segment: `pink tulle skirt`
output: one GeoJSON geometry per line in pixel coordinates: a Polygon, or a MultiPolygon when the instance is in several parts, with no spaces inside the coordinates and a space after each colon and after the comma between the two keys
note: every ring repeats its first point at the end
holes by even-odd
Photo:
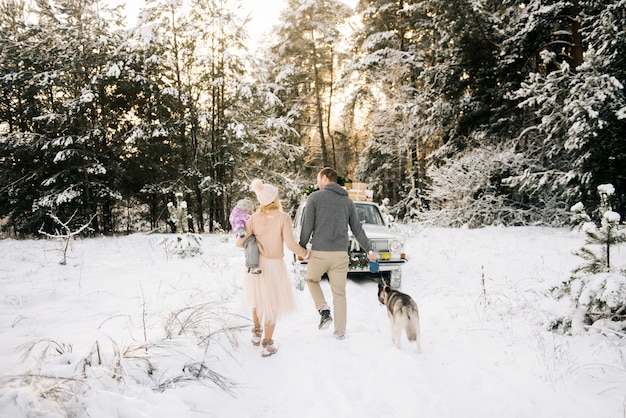
{"type": "Polygon", "coordinates": [[[292,287],[286,265],[283,259],[269,259],[260,254],[259,259],[259,266],[262,271],[262,274],[248,274],[244,268],[243,277],[243,294],[246,305],[251,309],[256,309],[258,317],[263,321],[274,322],[292,312],[296,310],[295,300],[292,287]]]}

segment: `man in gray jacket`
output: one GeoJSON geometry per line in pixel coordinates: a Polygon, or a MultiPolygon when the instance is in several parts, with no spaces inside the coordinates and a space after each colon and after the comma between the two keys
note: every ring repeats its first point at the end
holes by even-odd
{"type": "Polygon", "coordinates": [[[299,243],[305,248],[311,240],[311,248],[307,270],[307,284],[314,303],[321,316],[319,329],[326,329],[332,321],[329,306],[326,302],[320,283],[323,274],[327,273],[332,291],[335,316],[335,329],[334,334],[337,339],[345,339],[347,314],[346,293],[346,285],[349,262],[348,250],[349,246],[348,226],[363,249],[368,252],[368,259],[375,261],[379,257],[371,251],[370,242],[359,221],[353,201],[348,196],[348,192],[337,183],[337,173],[334,169],[326,167],[317,174],[318,191],[313,192],[308,198],[305,208],[299,243]]]}

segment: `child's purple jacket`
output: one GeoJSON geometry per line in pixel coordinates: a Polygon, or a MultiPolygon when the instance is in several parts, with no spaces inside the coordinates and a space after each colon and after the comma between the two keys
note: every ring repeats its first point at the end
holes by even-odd
{"type": "Polygon", "coordinates": [[[249,213],[242,209],[235,207],[231,212],[229,218],[230,223],[232,228],[235,233],[240,229],[243,228],[245,229],[245,222],[249,219],[250,215],[249,213]]]}

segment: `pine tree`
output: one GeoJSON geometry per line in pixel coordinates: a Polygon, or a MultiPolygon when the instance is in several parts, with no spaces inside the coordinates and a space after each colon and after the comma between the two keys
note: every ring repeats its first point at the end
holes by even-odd
{"type": "Polygon", "coordinates": [[[425,11],[420,8],[419,1],[360,1],[356,10],[361,15],[362,25],[353,36],[354,56],[350,66],[351,99],[349,108],[354,121],[358,149],[362,148],[355,171],[355,177],[360,181],[367,182],[375,192],[375,199],[389,198],[392,204],[392,213],[401,218],[408,217],[422,206],[420,193],[424,188],[426,158],[435,139],[420,134],[427,111],[419,91],[419,79],[430,45],[428,36],[422,32],[420,23],[425,11]]]}
{"type": "Polygon", "coordinates": [[[243,80],[246,68],[244,42],[246,35],[244,23],[225,1],[190,1],[188,9],[169,2],[153,0],[146,3],[147,20],[138,30],[149,57],[158,57],[155,70],[150,74],[162,94],[158,105],[152,108],[154,122],[164,138],[173,143],[173,153],[169,162],[173,174],[144,187],[154,201],[161,201],[154,192],[169,194],[183,188],[198,231],[203,232],[206,223],[212,231],[215,226],[225,224],[229,211],[229,195],[235,179],[236,155],[241,152],[244,127],[238,118],[241,109],[240,101],[244,101],[249,89],[243,80]]]}
{"type": "Polygon", "coordinates": [[[14,64],[6,67],[15,83],[7,87],[7,98],[4,115],[9,122],[3,145],[3,155],[10,163],[10,169],[21,174],[7,189],[7,202],[20,201],[20,207],[5,207],[6,213],[12,215],[16,232],[31,233],[38,231],[33,226],[47,218],[47,212],[52,211],[65,219],[78,210],[77,216],[72,219],[79,225],[93,219],[92,226],[96,232],[111,232],[111,204],[118,199],[119,171],[116,166],[123,142],[121,136],[117,136],[117,116],[125,111],[117,108],[119,102],[112,104],[107,96],[115,89],[116,81],[106,74],[111,70],[121,38],[112,33],[112,26],[121,22],[119,11],[96,7],[95,1],[49,3],[42,0],[37,2],[34,18],[19,23],[20,29],[6,46],[15,52],[6,59],[14,64]],[[93,216],[98,213],[102,216],[98,219],[93,216]]]}
{"type": "Polygon", "coordinates": [[[602,184],[597,187],[597,191],[600,197],[600,205],[597,218],[586,213],[583,203],[579,202],[571,207],[572,219],[580,225],[585,234],[585,245],[574,253],[580,257],[586,262],[574,270],[572,275],[569,279],[553,289],[553,293],[559,298],[567,297],[572,300],[574,311],[572,317],[561,321],[566,325],[570,324],[573,333],[579,332],[585,326],[600,323],[602,328],[612,328],[621,330],[626,328],[626,270],[619,271],[611,266],[611,251],[615,246],[626,242],[626,230],[620,226],[620,215],[612,210],[611,200],[616,190],[612,184],[602,184]]]}
{"type": "MultiPolygon", "coordinates": [[[[534,68],[514,97],[521,100],[519,106],[531,115],[519,136],[518,146],[528,157],[528,169],[509,180],[509,185],[532,199],[554,193],[558,199],[570,204],[579,199],[592,201],[596,196],[593,185],[614,180],[620,196],[624,194],[623,176],[618,173],[626,162],[623,136],[626,131],[622,114],[626,103],[624,93],[624,56],[619,52],[625,45],[624,31],[616,30],[622,25],[624,2],[581,2],[569,4],[557,3],[553,9],[559,12],[541,20],[553,24],[549,28],[551,37],[538,44],[534,68]],[[578,47],[584,48],[584,56],[579,54],[578,47]]],[[[537,3],[535,11],[550,10],[537,3]]],[[[619,200],[616,205],[622,210],[624,202],[619,200]]]]}
{"type": "Polygon", "coordinates": [[[579,224],[585,233],[586,238],[585,245],[575,253],[588,262],[576,269],[575,272],[599,273],[611,270],[611,248],[622,243],[626,242],[626,231],[620,228],[620,215],[612,210],[611,199],[616,191],[612,184],[604,184],[597,187],[597,190],[600,197],[600,206],[598,210],[600,219],[597,223],[592,221],[590,216],[584,210],[584,205],[580,202],[573,206],[571,210],[574,221],[579,224]]]}
{"type": "Polygon", "coordinates": [[[299,142],[293,144],[304,146],[308,149],[311,161],[306,164],[316,166],[337,166],[341,135],[334,133],[339,128],[333,120],[336,108],[335,97],[337,85],[337,76],[341,68],[341,26],[352,13],[351,9],[342,2],[334,0],[307,1],[299,0],[289,0],[280,17],[281,22],[275,30],[275,39],[271,47],[271,59],[276,67],[270,72],[277,88],[274,93],[284,106],[283,117],[293,119],[293,126],[298,133],[299,142]]]}

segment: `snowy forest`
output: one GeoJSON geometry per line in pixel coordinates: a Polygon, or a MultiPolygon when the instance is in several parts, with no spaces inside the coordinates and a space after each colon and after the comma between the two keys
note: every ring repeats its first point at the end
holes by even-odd
{"type": "Polygon", "coordinates": [[[240,197],[250,196],[249,183],[254,177],[279,185],[286,209],[291,211],[322,166],[334,166],[345,181],[368,183],[377,202],[388,199],[391,213],[399,221],[419,221],[438,226],[533,225],[562,226],[570,222],[570,207],[582,200],[589,207],[599,207],[598,185],[610,183],[615,187],[613,211],[626,212],[626,0],[591,1],[481,0],[360,0],[354,10],[338,0],[289,0],[276,27],[252,50],[249,46],[247,21],[237,0],[147,0],[138,20],[126,26],[124,8],[111,8],[97,0],[0,0],[0,225],[5,235],[23,237],[54,231],[60,221],[100,234],[170,229],[168,207],[186,202],[190,231],[209,232],[227,229],[229,212],[240,197]]]}

